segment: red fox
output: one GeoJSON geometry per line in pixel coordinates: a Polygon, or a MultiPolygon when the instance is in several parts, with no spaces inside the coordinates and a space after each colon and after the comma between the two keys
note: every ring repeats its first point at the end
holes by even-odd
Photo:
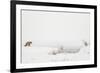
{"type": "Polygon", "coordinates": [[[23,46],[28,47],[26,46],[30,47],[32,43],[31,41],[27,41],[25,45],[23,46]]]}

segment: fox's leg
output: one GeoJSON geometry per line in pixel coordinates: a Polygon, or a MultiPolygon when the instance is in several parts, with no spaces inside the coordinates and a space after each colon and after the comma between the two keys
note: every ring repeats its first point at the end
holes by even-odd
{"type": "Polygon", "coordinates": [[[28,46],[32,45],[30,44],[32,43],[28,42],[28,46]]]}
{"type": "Polygon", "coordinates": [[[26,47],[28,44],[27,42],[24,46],[26,47]]]}

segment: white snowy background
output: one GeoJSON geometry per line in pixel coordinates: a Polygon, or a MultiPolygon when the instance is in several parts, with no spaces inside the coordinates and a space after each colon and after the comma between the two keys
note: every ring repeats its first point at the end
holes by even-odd
{"type": "Polygon", "coordinates": [[[89,52],[89,44],[87,48],[86,46],[85,48],[83,40],[89,43],[90,36],[90,15],[89,13],[69,12],[58,12],[42,11],[22,10],[22,63],[26,63],[43,62],[61,61],[73,61],[78,60],[76,61],[85,60],[89,60],[90,55],[89,52]],[[72,51],[79,49],[81,50],[77,53],[62,53],[55,55],[51,55],[49,54],[53,52],[56,53],[61,46],[67,50],[68,49],[73,49],[72,51]],[[32,41],[32,46],[30,47],[26,47],[24,46],[27,41],[32,41]]]}

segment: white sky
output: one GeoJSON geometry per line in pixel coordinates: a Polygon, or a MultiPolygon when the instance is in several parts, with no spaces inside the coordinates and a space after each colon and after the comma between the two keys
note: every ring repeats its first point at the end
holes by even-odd
{"type": "Polygon", "coordinates": [[[89,33],[90,28],[89,30],[90,24],[90,14],[88,13],[73,13],[65,12],[67,13],[61,12],[53,12],[37,11],[22,11],[22,38],[23,42],[29,40],[33,40],[31,41],[35,44],[40,44],[38,45],[43,44],[58,43],[62,44],[61,43],[65,44],[65,43],[70,41],[74,41],[89,40],[89,35],[90,31],[89,33]]]}

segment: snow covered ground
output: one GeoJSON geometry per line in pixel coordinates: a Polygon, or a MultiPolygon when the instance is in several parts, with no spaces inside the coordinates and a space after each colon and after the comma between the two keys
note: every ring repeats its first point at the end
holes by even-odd
{"type": "Polygon", "coordinates": [[[55,11],[57,12],[51,11],[42,11],[41,8],[39,12],[39,10],[23,10],[22,13],[22,63],[26,63],[24,64],[31,63],[38,63],[49,62],[73,61],[78,61],[89,60],[90,54],[90,50],[89,46],[80,47],[83,45],[88,45],[86,43],[86,42],[89,43],[90,41],[90,13],[83,13],[78,12],[78,13],[73,11],[71,12],[64,10],[67,12],[55,11]],[[32,42],[32,46],[31,47],[27,47],[23,46],[27,41],[31,41],[32,42]],[[75,53],[76,52],[71,52],[67,50],[75,51],[77,49],[81,49],[75,53]],[[62,45],[64,49],[64,50],[59,51],[59,47],[60,49],[62,45]],[[86,41],[82,41],[83,40],[84,40],[86,41]],[[84,42],[84,44],[82,43],[84,42]]]}
{"type": "Polygon", "coordinates": [[[57,48],[43,47],[23,47],[22,50],[22,63],[26,63],[24,64],[31,63],[39,63],[48,62],[52,62],[67,61],[78,61],[89,60],[90,58],[90,53],[89,46],[86,46],[82,48],[81,47],[79,51],[75,53],[72,53],[68,52],[70,53],[64,52],[63,52],[56,54],[49,54],[53,52],[53,51],[57,51],[57,48]]]}

